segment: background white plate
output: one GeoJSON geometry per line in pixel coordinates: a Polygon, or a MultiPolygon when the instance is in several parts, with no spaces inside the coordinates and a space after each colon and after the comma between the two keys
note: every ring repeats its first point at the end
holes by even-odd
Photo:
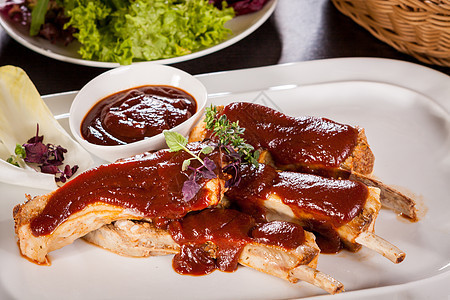
{"type": "MultiPolygon", "coordinates": [[[[409,63],[380,59],[330,59],[203,75],[197,77],[207,86],[211,103],[222,104],[232,101],[253,101],[277,107],[289,115],[317,115],[364,127],[376,158],[374,174],[385,182],[415,194],[428,213],[417,223],[409,223],[388,210],[382,210],[376,225],[377,234],[392,242],[407,253],[406,260],[397,266],[366,248],[355,254],[344,251],[336,255],[320,255],[318,268],[344,283],[347,292],[336,296],[323,296],[332,299],[421,299],[429,297],[435,299],[446,299],[450,294],[450,200],[450,77],[432,70],[409,63]]],[[[36,266],[20,256],[15,240],[12,214],[13,206],[24,201],[24,194],[38,195],[45,191],[27,189],[0,183],[0,299],[114,299],[119,298],[194,299],[281,299],[323,295],[324,291],[305,283],[292,285],[279,279],[242,267],[232,274],[216,272],[206,277],[179,276],[171,269],[171,256],[141,259],[121,257],[86,243],[80,240],[50,254],[53,263],[51,267],[36,266]]],[[[67,129],[67,111],[76,92],[44,97],[53,111],[67,129]]]]}
{"type": "MultiPolygon", "coordinates": [[[[81,58],[77,51],[80,44],[75,42],[66,47],[61,43],[54,44],[49,41],[39,37],[33,37],[29,36],[28,31],[14,23],[2,14],[0,14],[0,23],[9,35],[18,42],[28,48],[36,52],[51,58],[76,64],[95,67],[112,68],[120,65],[115,63],[85,60],[81,58]]],[[[232,35],[224,41],[214,46],[186,55],[167,59],[155,60],[154,63],[171,64],[186,61],[219,51],[239,41],[249,35],[263,24],[270,16],[273,12],[276,6],[278,0],[271,0],[259,11],[249,14],[236,17],[226,23],[226,27],[232,30],[232,35]]]]}

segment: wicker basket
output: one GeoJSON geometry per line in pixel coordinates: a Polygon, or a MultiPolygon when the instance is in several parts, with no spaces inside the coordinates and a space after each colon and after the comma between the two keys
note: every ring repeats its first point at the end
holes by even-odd
{"type": "Polygon", "coordinates": [[[406,53],[425,63],[443,66],[450,67],[450,0],[331,0],[338,10],[372,33],[377,38],[393,47],[399,51],[406,53]]]}

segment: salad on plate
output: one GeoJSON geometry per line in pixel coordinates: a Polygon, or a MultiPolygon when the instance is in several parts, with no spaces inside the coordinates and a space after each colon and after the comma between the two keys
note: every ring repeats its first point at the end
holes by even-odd
{"type": "Polygon", "coordinates": [[[19,26],[25,27],[31,36],[39,36],[52,42],[68,45],[77,41],[80,45],[78,52],[82,59],[95,61],[119,63],[125,65],[133,62],[158,60],[182,56],[214,46],[222,42],[232,35],[231,30],[224,25],[236,16],[251,13],[261,9],[269,0],[230,0],[226,1],[208,0],[111,0],[7,0],[0,12],[19,26]]]}

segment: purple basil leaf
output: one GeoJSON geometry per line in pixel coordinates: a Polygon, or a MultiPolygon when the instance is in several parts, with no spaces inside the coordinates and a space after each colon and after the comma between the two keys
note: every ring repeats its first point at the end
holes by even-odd
{"type": "Polygon", "coordinates": [[[30,144],[38,143],[42,143],[43,141],[44,136],[35,136],[31,138],[26,142],[30,144]]]}
{"type": "Polygon", "coordinates": [[[188,201],[189,201],[194,198],[194,197],[200,189],[201,188],[200,185],[193,180],[188,180],[184,182],[182,190],[183,196],[183,200],[188,201]]]}
{"type": "Polygon", "coordinates": [[[215,164],[212,160],[207,157],[205,157],[203,161],[206,168],[207,169],[212,172],[216,169],[216,165],[215,164]]]}
{"type": "Polygon", "coordinates": [[[202,176],[204,178],[209,180],[210,179],[218,178],[217,177],[217,176],[214,172],[207,169],[202,168],[202,169],[198,171],[202,176]]]}
{"type": "Polygon", "coordinates": [[[52,174],[56,174],[62,172],[56,166],[52,165],[41,165],[40,168],[42,173],[52,174]]]}
{"type": "Polygon", "coordinates": [[[64,169],[64,172],[63,172],[66,178],[70,178],[78,169],[79,168],[78,165],[74,165],[71,169],[69,165],[66,165],[64,169]]]}
{"type": "Polygon", "coordinates": [[[47,157],[47,148],[42,142],[38,142],[36,143],[29,143],[23,144],[23,148],[24,147],[26,152],[26,156],[24,160],[25,162],[34,163],[43,163],[46,161],[47,157]]]}
{"type": "Polygon", "coordinates": [[[37,124],[36,135],[28,140],[27,143],[32,144],[38,143],[42,143],[43,141],[44,136],[39,136],[39,124],[37,124]]]}
{"type": "Polygon", "coordinates": [[[63,173],[59,173],[55,175],[55,182],[60,182],[64,183],[66,182],[66,178],[63,173]]]}
{"type": "Polygon", "coordinates": [[[58,166],[63,164],[64,157],[64,153],[68,152],[67,151],[66,149],[60,146],[55,146],[51,144],[47,144],[47,146],[49,150],[48,154],[48,158],[47,163],[49,164],[56,165],[58,166]]]}
{"type": "Polygon", "coordinates": [[[65,183],[66,179],[62,176],[61,178],[61,176],[59,177],[55,175],[55,182],[60,182],[65,183]]]}
{"type": "Polygon", "coordinates": [[[37,126],[36,135],[28,140],[23,146],[26,154],[24,161],[28,163],[38,163],[42,173],[53,174],[55,175],[55,181],[64,183],[69,178],[78,170],[78,166],[76,165],[72,168],[68,165],[65,166],[64,171],[59,170],[58,166],[63,165],[64,155],[68,150],[60,146],[56,146],[52,144],[43,145],[44,136],[39,136],[39,123],[37,126]]]}

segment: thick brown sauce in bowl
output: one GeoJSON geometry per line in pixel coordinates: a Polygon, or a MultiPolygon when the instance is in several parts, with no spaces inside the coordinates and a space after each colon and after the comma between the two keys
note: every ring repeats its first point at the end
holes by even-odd
{"type": "Polygon", "coordinates": [[[81,134],[84,139],[91,143],[101,145],[122,145],[138,141],[158,134],[165,130],[171,129],[185,121],[195,114],[197,110],[197,104],[193,96],[183,90],[172,86],[158,85],[146,85],[118,92],[104,98],[91,108],[83,120],[81,126],[81,134]]]}

